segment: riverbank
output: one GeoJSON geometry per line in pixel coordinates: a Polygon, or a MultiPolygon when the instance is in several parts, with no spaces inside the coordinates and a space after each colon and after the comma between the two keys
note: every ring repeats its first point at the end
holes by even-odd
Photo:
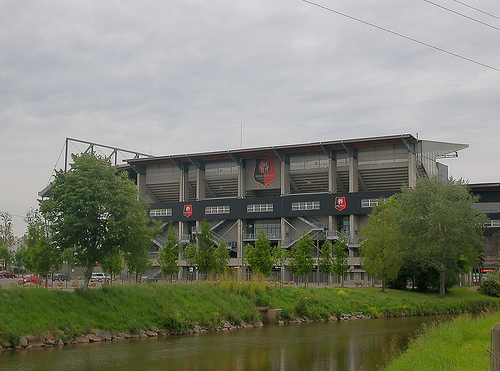
{"type": "Polygon", "coordinates": [[[13,288],[0,290],[0,340],[3,347],[25,347],[35,345],[60,345],[77,342],[112,340],[134,336],[156,336],[186,333],[196,331],[208,331],[227,330],[252,326],[260,326],[261,318],[258,307],[279,309],[277,319],[283,323],[291,322],[437,314],[454,314],[497,310],[500,306],[500,299],[486,296],[463,288],[453,288],[445,299],[439,299],[437,293],[425,294],[407,291],[389,290],[384,293],[378,288],[327,288],[277,287],[255,282],[243,283],[225,281],[218,283],[211,282],[195,283],[130,285],[124,286],[106,286],[95,290],[70,292],[37,288],[13,288]]]}
{"type": "Polygon", "coordinates": [[[500,322],[500,312],[486,313],[478,317],[467,315],[460,316],[450,322],[427,328],[421,335],[411,341],[406,351],[396,357],[384,371],[394,371],[407,370],[418,371],[447,370],[461,371],[478,370],[490,370],[491,331],[494,325],[500,322]]]}

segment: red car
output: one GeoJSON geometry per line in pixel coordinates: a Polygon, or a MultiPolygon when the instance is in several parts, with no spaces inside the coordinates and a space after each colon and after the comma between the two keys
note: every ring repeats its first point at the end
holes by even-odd
{"type": "Polygon", "coordinates": [[[4,277],[5,278],[16,278],[16,275],[14,273],[7,271],[0,271],[0,275],[4,277]]]}
{"type": "Polygon", "coordinates": [[[42,282],[42,278],[32,274],[30,275],[26,275],[21,278],[18,279],[18,283],[21,284],[30,283],[39,284],[42,282]]]}

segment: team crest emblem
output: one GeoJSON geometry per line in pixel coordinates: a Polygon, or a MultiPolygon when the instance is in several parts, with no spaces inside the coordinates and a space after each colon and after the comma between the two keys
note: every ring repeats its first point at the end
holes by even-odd
{"type": "Polygon", "coordinates": [[[183,215],[188,218],[188,217],[192,216],[193,212],[193,209],[192,204],[187,204],[189,205],[184,205],[183,210],[183,215]]]}
{"type": "Polygon", "coordinates": [[[254,180],[265,187],[274,181],[276,177],[276,173],[274,165],[274,159],[271,157],[267,158],[261,159],[256,159],[255,167],[254,172],[254,180]]]}
{"type": "Polygon", "coordinates": [[[344,197],[336,197],[335,200],[335,209],[341,211],[345,209],[347,205],[346,204],[346,198],[344,197]]]}

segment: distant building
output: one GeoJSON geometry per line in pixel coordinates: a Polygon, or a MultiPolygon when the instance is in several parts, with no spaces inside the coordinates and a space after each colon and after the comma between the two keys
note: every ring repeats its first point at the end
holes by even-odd
{"type": "MultiPolygon", "coordinates": [[[[421,140],[409,134],[400,135],[254,148],[131,159],[127,161],[140,193],[150,204],[150,216],[174,226],[183,245],[194,241],[201,220],[209,220],[215,240],[225,240],[230,250],[230,266],[238,270],[241,275],[243,271],[243,247],[255,240],[258,229],[263,229],[274,245],[280,244],[282,248],[290,248],[304,232],[310,235],[319,249],[324,241],[337,239],[340,233],[346,233],[349,241],[349,264],[351,268],[346,283],[361,282],[368,285],[370,279],[361,268],[358,254],[360,226],[366,223],[368,215],[379,198],[386,198],[399,191],[403,184],[414,185],[419,177],[436,176],[442,179],[448,179],[448,168],[437,161],[441,158],[455,156],[469,145],[421,140]]],[[[192,270],[182,259],[179,279],[189,279],[192,270]]],[[[323,281],[324,277],[315,269],[309,281],[323,281]]],[[[161,235],[155,243],[160,248],[165,240],[161,235]]],[[[288,271],[285,280],[295,280],[288,271]]]]}
{"type": "Polygon", "coordinates": [[[469,185],[472,193],[481,196],[478,202],[475,206],[478,211],[487,215],[490,220],[489,224],[485,232],[485,243],[482,266],[478,267],[473,273],[474,280],[479,282],[479,276],[483,277],[491,271],[500,269],[500,254],[499,247],[493,244],[492,236],[496,233],[500,233],[500,183],[478,183],[469,185]]]}

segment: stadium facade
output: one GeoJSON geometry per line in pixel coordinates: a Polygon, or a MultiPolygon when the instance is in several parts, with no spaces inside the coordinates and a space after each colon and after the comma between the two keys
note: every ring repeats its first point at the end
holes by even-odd
{"type": "Polygon", "coordinates": [[[489,219],[489,223],[484,233],[484,247],[482,259],[478,265],[464,283],[468,284],[473,283],[477,283],[484,279],[488,273],[500,269],[500,251],[498,246],[493,237],[496,233],[500,233],[500,183],[474,183],[476,184],[469,184],[470,192],[480,197],[475,207],[478,212],[486,214],[489,219]]]}
{"type": "MultiPolygon", "coordinates": [[[[403,183],[413,187],[419,177],[436,176],[442,179],[448,179],[447,166],[439,162],[440,158],[456,157],[460,151],[469,145],[421,140],[409,134],[254,148],[131,159],[127,161],[140,193],[150,204],[150,216],[176,228],[182,245],[195,242],[201,220],[209,220],[215,241],[224,240],[230,250],[230,264],[240,275],[246,272],[243,256],[244,246],[255,241],[258,229],[263,229],[273,244],[289,249],[305,232],[315,241],[315,257],[324,241],[337,239],[342,232],[348,236],[350,270],[346,281],[347,285],[356,283],[371,284],[371,280],[361,268],[358,251],[360,227],[367,222],[368,215],[379,198],[386,198],[399,191],[403,183]]],[[[193,279],[192,269],[182,259],[181,254],[179,279],[193,279]]],[[[315,267],[309,278],[309,282],[324,282],[325,278],[315,267]]],[[[155,242],[157,248],[165,243],[164,237],[160,236],[155,242]]],[[[284,280],[289,281],[298,280],[287,271],[284,280]]]]}

